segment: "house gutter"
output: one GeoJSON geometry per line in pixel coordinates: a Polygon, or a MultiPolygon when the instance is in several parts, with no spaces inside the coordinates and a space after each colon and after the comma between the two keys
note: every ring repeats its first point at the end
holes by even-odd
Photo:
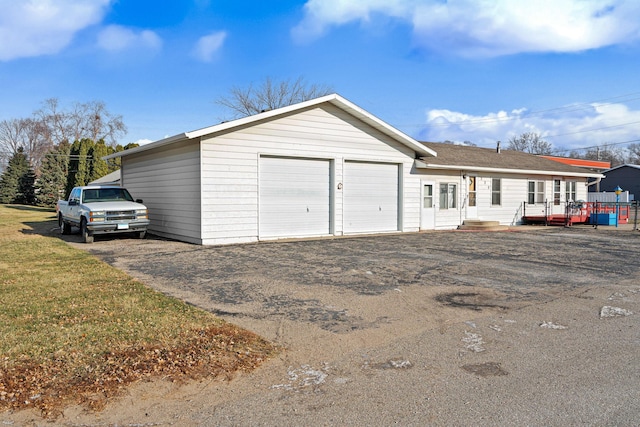
{"type": "Polygon", "coordinates": [[[597,184],[599,184],[601,182],[602,176],[601,177],[597,177],[596,180],[585,184],[587,188],[588,187],[597,184]]]}
{"type": "Polygon", "coordinates": [[[107,160],[132,154],[145,151],[159,147],[171,144],[181,140],[185,140],[192,139],[192,136],[188,133],[184,133],[173,136],[144,145],[122,151],[111,154],[103,157],[102,159],[107,160]]]}
{"type": "Polygon", "coordinates": [[[578,177],[593,178],[600,179],[605,177],[601,174],[560,171],[527,170],[521,169],[508,169],[487,167],[483,167],[463,165],[439,165],[426,163],[424,160],[417,160],[415,162],[415,167],[419,169],[448,170],[453,171],[464,170],[478,172],[505,173],[514,173],[534,175],[558,175],[578,177]]]}

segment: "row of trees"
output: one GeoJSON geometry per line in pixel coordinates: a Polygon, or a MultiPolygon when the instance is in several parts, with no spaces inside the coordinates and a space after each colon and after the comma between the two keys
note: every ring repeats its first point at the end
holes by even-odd
{"type": "Polygon", "coordinates": [[[119,162],[106,163],[101,157],[138,145],[133,143],[126,146],[116,145],[116,141],[127,133],[121,116],[110,114],[103,102],[97,101],[74,104],[64,110],[56,98],[45,100],[42,107],[27,118],[10,119],[0,121],[0,165],[3,171],[0,181],[0,203],[17,203],[53,207],[58,199],[63,198],[75,185],[84,185],[113,171],[119,169],[119,162]]]}
{"type": "Polygon", "coordinates": [[[84,103],[75,103],[64,109],[57,98],[50,98],[43,102],[41,108],[35,111],[31,117],[7,119],[0,121],[0,166],[4,166],[20,147],[37,173],[39,169],[43,158],[48,152],[65,142],[70,143],[84,139],[95,141],[103,140],[107,145],[115,146],[118,140],[126,134],[127,130],[121,116],[111,114],[103,101],[92,101],[84,103]]]}
{"type": "Polygon", "coordinates": [[[19,148],[9,161],[7,166],[0,179],[0,203],[15,203],[50,207],[54,207],[57,201],[69,193],[73,187],[87,184],[120,168],[119,160],[108,163],[101,157],[130,148],[137,146],[137,144],[109,146],[102,140],[95,142],[88,138],[84,138],[71,144],[63,142],[46,153],[42,160],[37,174],[23,148],[19,148]]]}
{"type": "Polygon", "coordinates": [[[640,143],[630,143],[625,147],[615,144],[604,144],[587,148],[583,150],[558,150],[554,148],[552,144],[544,140],[539,134],[532,132],[525,132],[519,136],[510,138],[508,142],[507,149],[542,155],[554,155],[580,159],[605,161],[610,162],[612,167],[624,164],[640,164],[640,143]]]}

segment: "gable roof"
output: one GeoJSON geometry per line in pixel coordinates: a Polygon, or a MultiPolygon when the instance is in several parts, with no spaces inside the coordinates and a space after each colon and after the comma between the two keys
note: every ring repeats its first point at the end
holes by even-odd
{"type": "Polygon", "coordinates": [[[600,173],[590,172],[585,169],[550,160],[540,156],[513,150],[502,150],[442,143],[422,142],[425,146],[437,152],[438,156],[434,158],[423,158],[415,163],[418,168],[449,170],[461,170],[483,172],[506,173],[518,173],[534,175],[559,175],[581,177],[603,177],[600,173]]]}
{"type": "Polygon", "coordinates": [[[103,158],[108,159],[126,156],[182,141],[195,139],[203,136],[231,130],[263,121],[272,119],[298,111],[328,103],[341,109],[356,118],[413,150],[419,155],[426,156],[437,156],[434,151],[407,135],[376,117],[337,94],[331,94],[325,96],[269,111],[193,131],[179,134],[138,147],[109,155],[103,158]]]}
{"type": "Polygon", "coordinates": [[[601,173],[605,174],[612,171],[622,168],[630,168],[640,170],[640,165],[630,164],[623,164],[621,165],[620,165],[604,171],[601,173]]]}
{"type": "Polygon", "coordinates": [[[119,184],[121,180],[121,173],[120,169],[117,170],[108,174],[89,183],[90,185],[99,184],[114,184],[119,185],[119,184]]]}

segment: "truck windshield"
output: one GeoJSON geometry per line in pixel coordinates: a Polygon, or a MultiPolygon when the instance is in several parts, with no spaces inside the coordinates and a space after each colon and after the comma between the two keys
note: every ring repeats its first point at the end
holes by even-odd
{"type": "Polygon", "coordinates": [[[115,188],[102,188],[98,189],[88,189],[84,190],[83,199],[83,203],[105,202],[118,201],[133,201],[133,199],[129,192],[125,189],[115,188]]]}

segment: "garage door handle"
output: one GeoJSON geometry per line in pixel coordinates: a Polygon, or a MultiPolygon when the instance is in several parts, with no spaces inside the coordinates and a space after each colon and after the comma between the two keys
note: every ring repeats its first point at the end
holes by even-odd
{"type": "Polygon", "coordinates": [[[380,205],[379,207],[379,211],[382,211],[382,209],[380,205]]]}
{"type": "Polygon", "coordinates": [[[307,212],[310,212],[309,207],[307,207],[307,212]]]}

